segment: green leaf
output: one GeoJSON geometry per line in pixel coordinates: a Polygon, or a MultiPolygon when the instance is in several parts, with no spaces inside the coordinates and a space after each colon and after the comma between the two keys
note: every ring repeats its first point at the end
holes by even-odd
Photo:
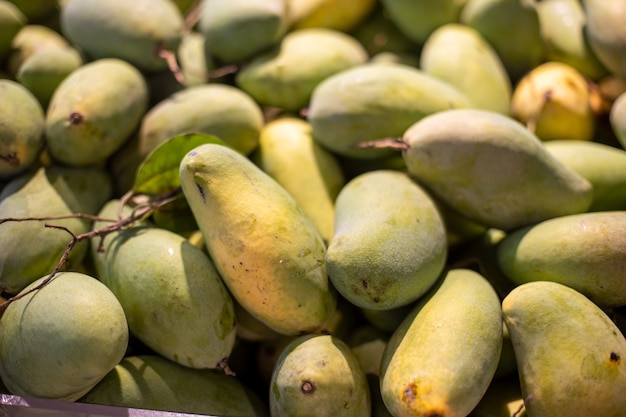
{"type": "Polygon", "coordinates": [[[180,186],[179,165],[186,154],[198,146],[209,143],[225,145],[223,141],[216,137],[211,135],[194,133],[188,133],[172,137],[160,145],[151,152],[138,168],[133,189],[136,193],[155,195],[162,194],[173,191],[180,186]]]}

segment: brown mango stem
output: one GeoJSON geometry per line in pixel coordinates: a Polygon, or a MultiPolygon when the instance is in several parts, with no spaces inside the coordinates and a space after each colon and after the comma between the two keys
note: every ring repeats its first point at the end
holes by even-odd
{"type": "Polygon", "coordinates": [[[409,149],[409,144],[400,137],[390,137],[388,138],[384,138],[372,141],[361,142],[356,144],[356,148],[362,149],[371,148],[384,148],[404,150],[409,149]]]}

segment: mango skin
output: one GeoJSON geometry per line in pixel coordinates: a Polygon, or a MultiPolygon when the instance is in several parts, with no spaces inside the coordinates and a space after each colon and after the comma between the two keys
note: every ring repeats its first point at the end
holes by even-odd
{"type": "Polygon", "coordinates": [[[610,126],[618,141],[622,148],[626,149],[626,92],[623,92],[616,98],[611,107],[609,114],[609,118],[610,126]]]}
{"type": "Polygon", "coordinates": [[[311,124],[314,139],[332,152],[342,156],[363,159],[376,159],[395,154],[394,150],[383,148],[358,149],[358,144],[390,137],[399,137],[414,123],[426,115],[453,108],[464,108],[471,107],[466,96],[447,83],[425,73],[417,68],[401,64],[387,63],[385,64],[363,64],[337,73],[327,78],[316,87],[312,95],[307,114],[307,119],[311,124]]]}
{"type": "Polygon", "coordinates": [[[11,49],[11,46],[13,39],[23,26],[27,24],[28,19],[22,12],[22,11],[9,1],[2,1],[0,4],[0,60],[4,60],[11,49]]]}
{"type": "Polygon", "coordinates": [[[503,317],[509,330],[517,361],[522,394],[528,416],[591,416],[622,417],[626,408],[626,398],[623,394],[623,388],[626,384],[626,340],[618,328],[602,310],[582,294],[562,284],[546,281],[539,281],[519,285],[502,302],[503,317]]]}
{"type": "Polygon", "coordinates": [[[6,63],[9,74],[15,77],[23,63],[35,54],[45,51],[70,47],[70,43],[59,33],[53,29],[45,25],[29,23],[23,26],[13,39],[11,51],[9,52],[6,63]]]}
{"type": "Polygon", "coordinates": [[[552,281],[571,287],[584,294],[597,304],[604,307],[626,305],[626,284],[623,278],[623,272],[626,267],[626,211],[603,211],[564,216],[551,219],[513,231],[499,242],[497,250],[498,263],[503,272],[515,283],[519,284],[535,281],[552,281]]]}
{"type": "MultiPolygon", "coordinates": [[[[44,287],[10,304],[0,319],[0,376],[11,393],[22,396],[75,401],[95,385],[122,360],[128,345],[129,336],[127,324],[123,309],[113,294],[101,283],[89,275],[75,272],[61,272],[44,287]]],[[[22,291],[27,291],[47,279],[48,274],[35,281],[22,291]]]]}
{"type": "Polygon", "coordinates": [[[242,384],[238,378],[213,370],[202,370],[189,368],[170,361],[160,356],[151,354],[127,356],[92,389],[77,401],[81,403],[107,405],[112,406],[195,414],[238,417],[265,417],[269,415],[265,406],[257,394],[242,384]]]}
{"type": "Polygon", "coordinates": [[[310,334],[297,337],[285,347],[278,358],[271,377],[269,398],[270,414],[274,417],[326,416],[331,415],[342,416],[367,417],[371,416],[371,401],[367,379],[358,359],[352,350],[342,339],[329,335],[318,335],[310,334]]]}
{"type": "Polygon", "coordinates": [[[373,309],[392,309],[414,302],[433,285],[443,271],[447,257],[447,240],[443,221],[435,204],[426,191],[403,172],[388,170],[378,170],[363,174],[349,181],[342,189],[336,201],[335,232],[328,245],[326,259],[329,278],[340,294],[358,307],[373,309]]]}
{"type": "Polygon", "coordinates": [[[540,140],[516,121],[499,113],[476,109],[457,109],[440,112],[422,119],[411,126],[404,134],[404,141],[409,147],[402,152],[409,173],[432,192],[442,202],[468,218],[489,227],[509,230],[549,218],[569,214],[585,212],[592,202],[592,186],[587,180],[554,158],[545,148],[540,140]]]}
{"type": "Polygon", "coordinates": [[[417,304],[391,336],[383,354],[380,375],[380,387],[383,399],[391,414],[397,417],[412,416],[428,417],[432,416],[453,417],[467,416],[478,403],[486,391],[497,368],[502,345],[502,322],[500,300],[488,281],[478,273],[465,269],[451,269],[429,293],[417,304]]]}
{"type": "Polygon", "coordinates": [[[322,327],[333,314],[337,303],[336,293],[328,281],[325,259],[326,248],[322,237],[294,199],[286,190],[243,155],[223,145],[208,144],[197,147],[185,156],[180,165],[180,173],[182,189],[204,238],[206,247],[218,271],[235,299],[254,316],[279,333],[291,335],[314,331],[322,327]]]}
{"type": "Polygon", "coordinates": [[[125,143],[139,125],[148,105],[148,89],[144,78],[137,68],[120,59],[110,58],[93,61],[78,68],[67,76],[59,85],[52,96],[46,114],[46,135],[48,150],[53,159],[67,165],[76,166],[87,166],[103,162],[125,143]]]}
{"type": "Polygon", "coordinates": [[[0,180],[6,180],[16,177],[34,164],[44,147],[45,143],[44,133],[45,123],[44,110],[36,98],[26,87],[19,83],[8,79],[0,79],[0,94],[5,105],[0,115],[0,180]]]}
{"type": "Polygon", "coordinates": [[[174,2],[162,0],[141,0],[130,2],[123,0],[115,0],[103,2],[98,0],[68,0],[60,10],[61,33],[92,60],[107,58],[117,58],[123,60],[144,71],[151,72],[167,69],[167,62],[157,55],[160,47],[175,52],[181,41],[184,19],[182,14],[174,2]]]}
{"type": "Polygon", "coordinates": [[[581,2],[586,18],[585,33],[592,51],[598,59],[610,73],[622,79],[626,79],[626,29],[623,24],[624,19],[626,16],[626,5],[620,2],[616,2],[609,0],[584,0],[581,2]]]}

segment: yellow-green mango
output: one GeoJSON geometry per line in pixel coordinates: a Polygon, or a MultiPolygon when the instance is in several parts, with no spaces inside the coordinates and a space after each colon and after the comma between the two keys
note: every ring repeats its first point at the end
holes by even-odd
{"type": "Polygon", "coordinates": [[[8,71],[12,76],[16,76],[22,64],[32,56],[40,52],[59,48],[63,49],[71,46],[69,43],[60,33],[49,27],[42,25],[33,23],[24,25],[12,40],[11,49],[7,58],[6,64],[8,71]]]}
{"type": "Polygon", "coordinates": [[[253,315],[279,333],[293,335],[318,330],[331,317],[336,307],[337,296],[328,280],[325,260],[326,248],[322,237],[292,196],[273,179],[240,153],[224,145],[206,144],[193,149],[181,160],[180,173],[182,189],[205,240],[207,250],[222,278],[237,301],[253,315]]]}
{"type": "Polygon", "coordinates": [[[226,2],[222,0],[203,0],[198,25],[198,30],[206,36],[206,42],[205,46],[208,55],[219,61],[227,63],[239,62],[246,60],[278,43],[288,29],[287,0],[233,0],[226,2]]]}
{"type": "Polygon", "coordinates": [[[158,53],[163,49],[175,52],[181,41],[184,22],[183,15],[174,2],[167,0],[138,0],[130,2],[123,0],[67,0],[60,10],[61,33],[74,45],[81,50],[92,60],[107,58],[117,58],[128,62],[142,71],[152,72],[168,68],[167,61],[158,53]]]}
{"type": "Polygon", "coordinates": [[[274,368],[269,389],[269,404],[271,417],[293,417],[304,416],[308,417],[333,415],[338,417],[342,416],[367,417],[371,416],[371,404],[369,388],[366,376],[356,356],[349,346],[341,339],[331,335],[321,335],[309,334],[298,337],[287,345],[281,353],[274,368]]]}
{"type": "Polygon", "coordinates": [[[530,1],[516,0],[467,0],[460,14],[459,22],[468,25],[476,30],[491,44],[502,61],[511,79],[516,80],[521,76],[544,60],[545,54],[538,13],[530,1]]]}
{"type": "Polygon", "coordinates": [[[314,90],[307,113],[307,119],[311,123],[313,136],[320,144],[333,152],[343,156],[366,159],[376,159],[395,153],[387,148],[374,148],[360,149],[356,146],[362,142],[372,141],[390,137],[399,137],[414,123],[426,115],[449,109],[471,107],[467,97],[449,84],[434,77],[416,68],[401,64],[387,63],[385,64],[363,64],[337,73],[325,79],[314,90]]]}
{"type": "Polygon", "coordinates": [[[162,143],[174,136],[185,133],[202,133],[216,136],[230,146],[243,154],[247,155],[257,148],[259,140],[259,135],[264,123],[263,113],[259,105],[246,93],[230,85],[214,83],[191,86],[170,96],[158,103],[147,112],[142,119],[140,127],[138,149],[139,155],[143,158],[162,143]]]}
{"type": "Polygon", "coordinates": [[[92,389],[84,396],[77,401],[81,403],[95,404],[165,412],[237,417],[265,417],[269,415],[267,407],[255,392],[242,383],[236,376],[231,376],[215,370],[202,370],[185,367],[154,354],[128,355],[92,389]]]}
{"type": "Polygon", "coordinates": [[[168,359],[188,367],[203,369],[216,369],[229,357],[234,345],[236,333],[233,301],[208,255],[181,236],[171,231],[148,225],[141,225],[122,230],[105,243],[103,255],[104,275],[102,280],[117,297],[125,312],[131,334],[155,352],[168,359]]]}
{"type": "Polygon", "coordinates": [[[592,80],[596,81],[607,75],[608,71],[599,61],[591,49],[585,33],[586,17],[582,4],[579,0],[545,0],[532,2],[538,14],[540,26],[540,33],[545,46],[545,55],[547,60],[562,62],[570,65],[592,80]]]}
{"type": "Polygon", "coordinates": [[[525,283],[517,287],[502,301],[502,313],[513,343],[526,411],[529,417],[591,416],[622,417],[626,408],[626,398],[623,394],[626,383],[626,340],[620,331],[603,310],[579,292],[565,285],[548,281],[525,283]]]}
{"type": "Polygon", "coordinates": [[[623,272],[626,267],[626,210],[582,213],[553,218],[512,231],[498,244],[497,255],[500,268],[513,282],[520,284],[535,281],[552,281],[569,286],[584,294],[599,305],[606,307],[626,305],[626,283],[623,272]]]}
{"type": "MultiPolygon", "coordinates": [[[[128,346],[129,334],[124,312],[118,300],[106,286],[91,276],[75,272],[61,272],[43,287],[9,304],[0,318],[0,377],[12,394],[29,397],[76,401],[101,380],[122,360],[128,346]]],[[[22,290],[24,294],[42,283],[49,275],[44,275],[22,290]]]]}
{"type": "Polygon", "coordinates": [[[78,50],[69,46],[68,48],[56,48],[35,53],[23,62],[16,75],[16,79],[30,91],[38,100],[44,109],[46,109],[54,92],[64,79],[71,73],[83,65],[83,59],[78,50]]]}
{"type": "MultiPolygon", "coordinates": [[[[9,182],[0,193],[0,218],[15,218],[69,216],[75,213],[96,214],[102,205],[112,196],[112,182],[107,172],[96,168],[70,168],[53,165],[22,174],[9,182]]],[[[88,232],[92,224],[90,220],[77,218],[51,219],[44,221],[7,222],[0,224],[0,268],[0,289],[14,295],[33,281],[53,271],[73,237],[67,231],[44,227],[45,223],[66,228],[76,235],[88,232]]],[[[80,264],[87,252],[87,240],[82,240],[73,247],[69,254],[68,262],[64,267],[71,268],[80,264]]]]}
{"type": "Polygon", "coordinates": [[[426,191],[405,173],[392,170],[378,170],[362,174],[349,182],[343,187],[336,200],[335,231],[328,244],[326,260],[329,279],[341,295],[358,307],[373,309],[391,309],[412,303],[428,291],[432,287],[443,271],[447,257],[447,240],[443,220],[435,204],[426,191]]]}
{"type": "Polygon", "coordinates": [[[622,92],[613,103],[609,112],[609,122],[611,129],[622,148],[626,149],[626,92],[622,92]]]}
{"type": "Polygon", "coordinates": [[[44,131],[45,127],[45,120],[44,111],[41,105],[30,91],[20,83],[7,79],[1,79],[0,84],[0,93],[3,105],[0,114],[0,179],[7,180],[17,176],[35,164],[45,145],[44,131]]]}
{"type": "Polygon", "coordinates": [[[417,44],[422,45],[434,30],[442,26],[449,23],[457,22],[461,12],[467,0],[446,0],[434,2],[427,0],[382,0],[381,2],[385,12],[396,26],[401,31],[410,39],[417,44]]]}
{"type": "Polygon", "coordinates": [[[468,218],[486,226],[508,230],[557,216],[585,212],[592,202],[592,188],[591,183],[552,156],[540,140],[520,123],[507,116],[491,111],[476,109],[456,109],[444,111],[425,117],[411,126],[404,134],[405,147],[403,154],[409,173],[432,192],[442,202],[468,218]]]}
{"type": "Polygon", "coordinates": [[[422,299],[394,332],[388,342],[382,358],[380,376],[380,387],[383,399],[391,414],[397,417],[414,416],[427,417],[434,416],[459,417],[468,415],[484,395],[497,369],[502,345],[502,322],[500,300],[489,282],[477,272],[467,269],[451,269],[431,292],[422,299]]]}
{"type": "Polygon", "coordinates": [[[72,72],[59,84],[51,98],[46,115],[46,130],[47,148],[51,157],[55,160],[67,165],[78,166],[94,165],[103,162],[124,144],[138,127],[148,106],[148,90],[145,79],[138,69],[127,62],[116,58],[107,58],[93,61],[83,65],[72,72]]]}
{"type": "Polygon", "coordinates": [[[4,1],[0,1],[0,61],[3,61],[11,49],[13,39],[25,24],[27,24],[27,19],[20,9],[15,6],[12,2],[3,0],[4,1]]]}
{"type": "Polygon", "coordinates": [[[509,114],[512,91],[512,85],[508,74],[499,56],[483,36],[477,30],[470,26],[457,23],[448,23],[436,29],[426,40],[421,50],[420,57],[420,68],[428,74],[447,82],[466,95],[473,105],[472,107],[498,112],[504,114],[509,114]]]}
{"type": "Polygon", "coordinates": [[[366,50],[354,37],[341,31],[325,28],[310,28],[294,30],[285,35],[277,46],[270,51],[257,55],[239,70],[236,76],[236,85],[249,94],[261,105],[280,108],[289,111],[297,111],[307,106],[313,91],[318,84],[326,78],[343,70],[365,63],[369,57],[366,50]]]}
{"type": "Polygon", "coordinates": [[[626,79],[626,27],[623,23],[626,18],[626,6],[623,2],[610,0],[582,0],[581,2],[586,19],[584,30],[590,46],[595,55],[605,68],[614,75],[622,79],[626,79]]]}
{"type": "Polygon", "coordinates": [[[338,30],[345,32],[349,32],[361,23],[369,16],[374,13],[377,4],[377,0],[286,0],[289,25],[291,29],[314,28],[328,28],[338,30]]]}
{"type": "Polygon", "coordinates": [[[210,82],[210,72],[215,69],[215,64],[211,58],[206,55],[205,46],[205,36],[196,30],[194,30],[184,34],[181,39],[181,42],[177,50],[177,57],[183,79],[183,85],[186,87],[202,84],[210,82]]]}
{"type": "Polygon", "coordinates": [[[345,183],[344,175],[338,160],[336,156],[320,146],[312,137],[310,124],[306,121],[292,116],[285,116],[267,123],[260,132],[258,149],[252,156],[253,162],[274,179],[293,196],[302,209],[315,225],[323,239],[328,243],[333,235],[335,216],[335,199],[345,183]]]}
{"type": "Polygon", "coordinates": [[[622,210],[626,210],[626,150],[598,142],[574,140],[553,140],[545,143],[545,147],[553,156],[588,180],[593,185],[593,199],[588,211],[622,210]]]}

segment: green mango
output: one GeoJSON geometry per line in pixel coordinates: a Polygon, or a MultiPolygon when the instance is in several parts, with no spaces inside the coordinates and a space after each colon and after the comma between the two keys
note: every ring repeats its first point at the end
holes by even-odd
{"type": "Polygon", "coordinates": [[[498,244],[497,253],[498,264],[504,273],[512,281],[519,284],[535,281],[554,281],[571,287],[584,294],[597,304],[605,307],[626,305],[626,283],[623,278],[623,272],[626,267],[626,210],[583,213],[550,219],[512,231],[498,244]]]}
{"type": "Polygon", "coordinates": [[[297,111],[306,107],[309,103],[312,92],[319,83],[331,75],[366,62],[369,57],[364,47],[352,36],[338,30],[323,28],[310,28],[294,30],[285,35],[277,46],[270,51],[257,55],[239,70],[236,76],[236,85],[249,94],[261,105],[275,107],[289,111],[297,111]]]}
{"type": "MultiPolygon", "coordinates": [[[[51,217],[45,222],[56,226],[66,228],[75,235],[86,233],[91,229],[92,221],[84,218],[53,219],[56,216],[69,216],[75,213],[96,214],[102,205],[112,196],[112,182],[107,172],[96,168],[70,168],[58,166],[47,166],[25,173],[13,179],[5,186],[0,194],[0,219],[10,218],[51,217]]],[[[73,237],[66,231],[45,227],[43,221],[20,221],[0,223],[0,245],[3,249],[0,253],[0,288],[11,294],[17,293],[30,283],[44,275],[51,273],[57,265],[73,237]]],[[[80,264],[87,254],[88,245],[86,240],[80,240],[70,251],[65,268],[75,268],[80,264]]]]}
{"type": "Polygon", "coordinates": [[[618,96],[611,106],[609,113],[609,124],[611,129],[622,148],[626,149],[626,91],[618,96]]]}
{"type": "Polygon", "coordinates": [[[234,305],[231,297],[207,254],[176,233],[146,224],[123,229],[104,242],[102,257],[103,274],[102,281],[117,297],[125,312],[131,334],[153,351],[170,360],[188,367],[214,369],[226,361],[233,348],[236,334],[234,305]]]}
{"type": "Polygon", "coordinates": [[[401,64],[385,63],[387,64],[364,64],[342,71],[327,78],[316,87],[313,93],[307,113],[307,118],[312,127],[312,133],[315,140],[331,151],[340,155],[354,158],[375,159],[391,155],[396,152],[387,148],[372,148],[362,149],[357,147],[358,143],[377,140],[384,138],[401,136],[408,127],[426,115],[449,109],[470,107],[470,102],[463,94],[449,84],[423,72],[419,69],[401,64]]]}
{"type": "Polygon", "coordinates": [[[127,349],[129,338],[128,328],[123,309],[118,301],[108,288],[91,276],[75,272],[60,272],[43,287],[28,294],[30,290],[43,283],[48,275],[41,277],[22,290],[24,297],[10,303],[0,318],[0,377],[12,394],[29,397],[75,401],[82,396],[107,375],[122,359],[127,349]]]}
{"type": "Polygon", "coordinates": [[[0,113],[0,179],[7,180],[16,177],[35,164],[45,145],[44,131],[45,125],[44,110],[33,94],[20,83],[3,78],[0,82],[0,94],[5,105],[0,113]]]}
{"type": "Polygon", "coordinates": [[[148,89],[144,77],[133,65],[119,59],[110,58],[96,60],[83,65],[72,72],[59,84],[51,98],[46,115],[46,135],[48,152],[53,159],[67,165],[78,166],[94,165],[103,162],[124,144],[138,127],[148,106],[148,89]]]}
{"type": "Polygon", "coordinates": [[[10,51],[6,60],[6,66],[9,72],[14,78],[17,74],[22,64],[32,56],[40,52],[59,48],[63,49],[71,46],[67,40],[60,33],[49,27],[42,25],[29,23],[23,26],[13,38],[10,51]]]}
{"type": "Polygon", "coordinates": [[[326,260],[329,279],[341,295],[358,307],[373,309],[391,309],[412,303],[428,291],[434,284],[444,269],[447,257],[447,240],[443,220],[435,204],[425,190],[405,173],[392,170],[378,170],[363,174],[353,179],[343,187],[336,200],[335,232],[328,244],[326,260]]]}
{"type": "Polygon", "coordinates": [[[584,29],[591,49],[600,62],[612,74],[622,79],[626,79],[626,27],[623,23],[626,18],[626,5],[621,2],[616,2],[612,0],[582,0],[581,2],[586,19],[584,29]]]}
{"type": "Polygon", "coordinates": [[[615,324],[598,306],[576,290],[555,282],[541,281],[523,284],[515,288],[502,302],[502,313],[511,337],[517,362],[522,395],[528,416],[554,417],[559,416],[595,416],[616,417],[623,416],[626,409],[626,398],[623,394],[623,388],[626,384],[626,340],[615,324]]]}
{"type": "Polygon", "coordinates": [[[538,14],[540,26],[540,33],[544,43],[546,60],[566,63],[579,71],[588,78],[596,81],[608,75],[608,71],[597,58],[591,48],[585,34],[586,16],[580,0],[545,0],[533,2],[538,14]]]}
{"type": "Polygon", "coordinates": [[[222,0],[203,0],[198,25],[199,31],[205,35],[206,39],[205,47],[208,55],[217,60],[227,63],[232,63],[246,60],[277,44],[287,31],[288,27],[288,20],[286,0],[233,0],[226,2],[222,0]]]}
{"type": "Polygon", "coordinates": [[[293,335],[313,331],[322,327],[332,315],[336,307],[337,297],[328,280],[325,260],[326,248],[322,237],[292,196],[281,186],[246,157],[224,145],[208,144],[195,148],[184,157],[179,167],[182,189],[204,238],[207,250],[222,278],[237,301],[253,315],[279,333],[293,335]]]}
{"type": "Polygon", "coordinates": [[[471,220],[489,227],[509,230],[549,218],[586,211],[592,202],[592,186],[587,180],[563,164],[548,152],[541,141],[521,124],[509,117],[492,111],[473,109],[457,109],[440,112],[424,118],[411,126],[404,134],[405,149],[403,153],[409,174],[431,191],[442,202],[471,220]]]}
{"type": "Polygon", "coordinates": [[[269,415],[267,407],[255,392],[242,383],[237,377],[213,370],[204,370],[188,368],[154,354],[128,355],[92,389],[84,396],[77,401],[81,403],[105,405],[166,412],[236,417],[265,417],[269,415]]]}
{"type": "Polygon", "coordinates": [[[37,99],[43,108],[46,109],[54,92],[64,79],[71,73],[83,65],[83,58],[75,48],[69,47],[67,48],[56,48],[35,53],[23,62],[16,75],[16,79],[30,91],[37,99]]]}
{"type": "Polygon", "coordinates": [[[574,140],[552,140],[545,143],[546,149],[561,162],[588,180],[593,185],[593,199],[588,211],[626,210],[626,150],[597,142],[574,140]]]}
{"type": "Polygon", "coordinates": [[[457,22],[461,12],[467,0],[446,0],[434,2],[427,0],[382,0],[381,2],[385,12],[398,29],[407,37],[417,44],[422,45],[432,33],[438,28],[449,23],[457,22]]]}
{"type": "Polygon", "coordinates": [[[270,414],[274,417],[287,416],[292,417],[305,416],[309,417],[334,415],[339,416],[369,417],[371,413],[371,404],[369,388],[365,373],[353,351],[342,339],[329,335],[308,334],[298,337],[288,344],[281,353],[273,371],[269,389],[269,400],[270,414]]]}
{"type": "Polygon", "coordinates": [[[510,77],[514,82],[545,59],[545,51],[538,14],[531,1],[515,0],[468,0],[460,13],[459,22],[468,25],[480,33],[492,46],[502,61],[510,77]]]}
{"type": "Polygon", "coordinates": [[[142,71],[153,72],[168,68],[167,62],[160,54],[161,50],[176,51],[183,35],[184,17],[175,3],[169,0],[137,0],[130,2],[123,0],[67,0],[60,10],[60,19],[61,33],[74,45],[81,50],[92,60],[107,58],[117,58],[128,62],[142,71]]]}
{"type": "Polygon", "coordinates": [[[3,0],[0,3],[0,61],[3,61],[11,49],[11,46],[14,38],[17,34],[28,21],[25,15],[12,2],[3,0]]]}
{"type": "Polygon", "coordinates": [[[285,116],[269,122],[264,126],[260,133],[258,150],[252,155],[253,162],[274,179],[293,196],[302,209],[311,220],[324,240],[328,243],[333,235],[335,216],[335,200],[345,183],[345,178],[338,160],[336,156],[320,146],[312,137],[310,124],[306,121],[292,116],[285,116]]]}
{"type": "Polygon", "coordinates": [[[138,152],[142,158],[146,156],[162,143],[174,136],[185,133],[202,133],[216,136],[234,149],[246,155],[258,147],[260,131],[264,125],[263,113],[259,105],[246,93],[230,85],[216,83],[192,86],[170,96],[157,104],[146,113],[141,122],[139,134],[138,152]]]}
{"type": "Polygon", "coordinates": [[[457,23],[448,23],[436,29],[426,40],[421,50],[420,59],[420,68],[428,74],[447,82],[466,95],[470,100],[475,108],[488,110],[508,115],[510,111],[510,104],[513,88],[508,74],[499,56],[490,44],[477,30],[470,26],[457,23]]]}
{"type": "Polygon", "coordinates": [[[197,31],[191,31],[184,34],[177,50],[177,57],[183,79],[183,85],[186,87],[203,84],[210,82],[210,72],[215,69],[215,64],[211,58],[205,54],[205,39],[204,35],[197,31]]]}
{"type": "Polygon", "coordinates": [[[500,300],[489,282],[478,273],[468,269],[451,269],[429,293],[419,302],[390,337],[382,357],[380,376],[380,388],[384,402],[393,416],[467,416],[484,395],[497,369],[502,345],[502,322],[500,300]]]}
{"type": "Polygon", "coordinates": [[[413,309],[416,303],[412,303],[406,305],[394,308],[382,310],[378,309],[360,308],[359,311],[367,323],[378,329],[387,333],[392,333],[413,309]]]}

